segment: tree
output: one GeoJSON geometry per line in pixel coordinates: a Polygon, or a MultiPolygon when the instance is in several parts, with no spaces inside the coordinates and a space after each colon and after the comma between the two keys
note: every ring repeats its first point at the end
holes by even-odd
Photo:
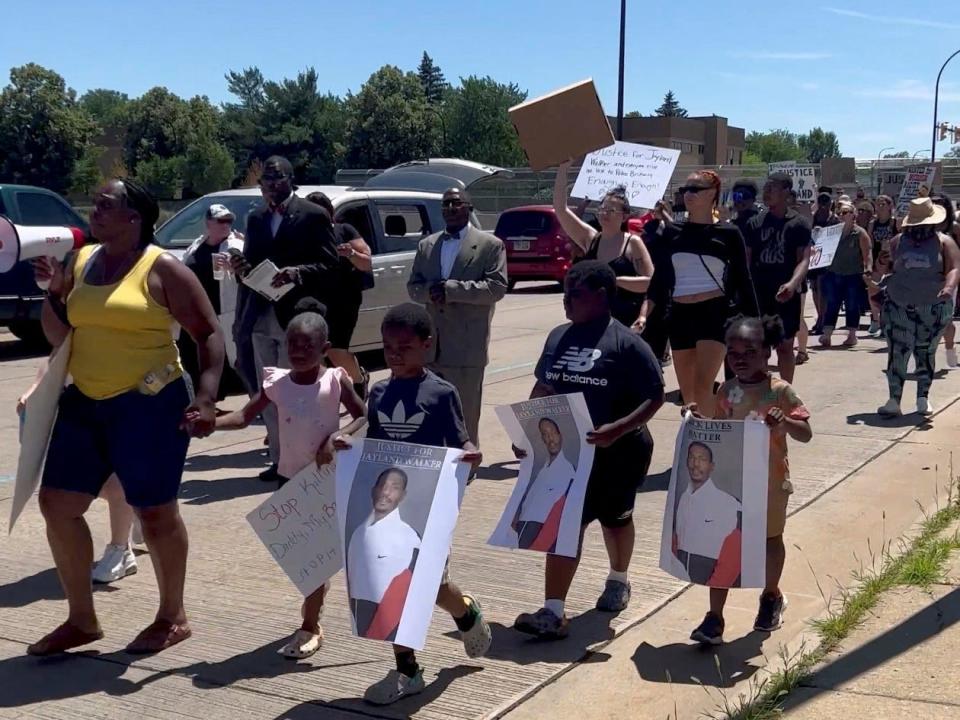
{"type": "Polygon", "coordinates": [[[397,67],[386,65],[372,75],[356,94],[348,94],[346,99],[347,121],[347,161],[351,167],[384,168],[403,162],[427,157],[436,144],[439,131],[438,122],[431,110],[417,75],[413,73],[404,73],[397,67]]]}
{"type": "Polygon", "coordinates": [[[479,162],[508,167],[525,166],[526,158],[507,113],[509,108],[524,101],[528,95],[515,84],[501,84],[488,77],[482,78],[471,76],[461,80],[460,87],[450,91],[445,102],[444,114],[448,131],[448,147],[444,149],[454,156],[479,162]]]}
{"type": "Polygon", "coordinates": [[[806,161],[806,154],[799,146],[797,136],[784,128],[763,133],[755,131],[747,134],[745,146],[746,153],[745,164],[755,164],[788,161],[806,161]]]}
{"type": "Polygon", "coordinates": [[[883,159],[905,159],[911,157],[909,151],[900,151],[895,153],[888,153],[883,155],[883,159]]]}
{"type": "Polygon", "coordinates": [[[93,89],[83,94],[79,99],[79,104],[98,124],[102,129],[113,128],[123,122],[122,114],[131,99],[125,94],[114,90],[104,89],[93,89]]]}
{"type": "Polygon", "coordinates": [[[835,132],[827,132],[819,127],[815,127],[806,134],[800,135],[797,140],[799,148],[804,152],[808,163],[819,163],[825,158],[835,158],[841,156],[838,140],[835,132]]]}
{"type": "Polygon", "coordinates": [[[685,118],[688,114],[686,110],[680,106],[671,89],[666,94],[660,107],[655,110],[655,115],[662,117],[678,117],[685,118]]]}
{"type": "Polygon", "coordinates": [[[638,112],[640,111],[633,110],[628,112],[623,116],[626,118],[638,118],[643,117],[642,113],[638,112]]]}
{"type": "Polygon", "coordinates": [[[64,80],[59,74],[35,64],[29,64],[10,70],[10,83],[0,93],[0,181],[39,185],[61,193],[68,190],[74,165],[85,149],[96,128],[94,121],[77,103],[75,92],[66,87],[64,80]]]}
{"type": "Polygon", "coordinates": [[[182,193],[184,170],[184,158],[180,156],[168,157],[152,156],[139,162],[134,173],[135,179],[159,199],[175,199],[182,193]]]}
{"type": "Polygon", "coordinates": [[[418,69],[418,76],[425,95],[429,103],[433,105],[439,104],[443,100],[445,92],[449,86],[440,67],[435,64],[430,56],[424,51],[421,62],[418,69]]]}
{"type": "MultiPolygon", "coordinates": [[[[953,158],[960,158],[960,145],[954,145],[951,149],[944,154],[944,157],[953,158]]],[[[899,154],[895,157],[909,157],[909,154],[904,151],[902,155],[899,154]]],[[[887,157],[894,157],[892,156],[884,156],[887,157]]]]}
{"type": "Polygon", "coordinates": [[[77,160],[72,169],[70,179],[70,192],[81,195],[87,196],[103,182],[104,178],[99,165],[100,159],[105,151],[104,147],[93,145],[88,145],[81,156],[77,160]]]}

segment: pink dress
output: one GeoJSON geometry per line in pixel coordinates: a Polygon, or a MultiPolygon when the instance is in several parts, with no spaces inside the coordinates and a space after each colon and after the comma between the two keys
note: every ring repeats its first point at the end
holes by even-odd
{"type": "Polygon", "coordinates": [[[341,381],[347,374],[342,368],[325,369],[314,384],[306,385],[296,384],[290,377],[290,369],[264,368],[263,393],[278,407],[280,454],[278,465],[278,473],[288,480],[315,460],[317,452],[333,432],[339,428],[341,381]]]}

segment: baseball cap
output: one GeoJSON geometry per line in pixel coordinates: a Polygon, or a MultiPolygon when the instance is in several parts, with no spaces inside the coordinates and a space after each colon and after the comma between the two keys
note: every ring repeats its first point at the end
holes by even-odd
{"type": "Polygon", "coordinates": [[[220,220],[224,219],[235,220],[235,215],[224,204],[212,204],[207,211],[207,219],[220,220]]]}

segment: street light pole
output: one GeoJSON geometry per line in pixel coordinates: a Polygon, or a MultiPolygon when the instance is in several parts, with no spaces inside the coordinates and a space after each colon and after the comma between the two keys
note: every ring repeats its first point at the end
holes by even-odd
{"type": "Polygon", "coordinates": [[[947,65],[956,55],[960,54],[960,50],[956,50],[953,54],[949,56],[943,64],[938,74],[935,87],[934,112],[931,157],[931,162],[935,162],[938,127],[938,108],[939,86],[942,74],[947,65]]]}
{"type": "Polygon", "coordinates": [[[882,154],[888,150],[893,150],[896,148],[893,146],[889,146],[891,147],[886,147],[881,149],[878,153],[878,160],[882,160],[882,154]]]}
{"type": "Polygon", "coordinates": [[[623,140],[624,104],[624,85],[625,63],[625,32],[626,10],[626,0],[621,0],[620,33],[619,60],[618,106],[617,123],[617,140],[623,140]]]}

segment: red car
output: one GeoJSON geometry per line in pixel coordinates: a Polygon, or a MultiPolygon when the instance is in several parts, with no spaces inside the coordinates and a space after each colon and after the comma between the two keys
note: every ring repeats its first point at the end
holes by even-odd
{"type": "Polygon", "coordinates": [[[509,284],[511,290],[517,281],[549,280],[561,283],[572,264],[572,242],[560,226],[553,207],[548,205],[536,205],[513,208],[505,211],[499,217],[494,234],[504,242],[507,254],[509,284]]]}

